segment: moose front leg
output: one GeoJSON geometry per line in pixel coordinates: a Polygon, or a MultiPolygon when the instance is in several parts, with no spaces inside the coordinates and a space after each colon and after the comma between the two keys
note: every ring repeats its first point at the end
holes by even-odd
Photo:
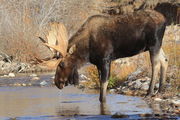
{"type": "Polygon", "coordinates": [[[99,67],[98,68],[99,75],[100,81],[100,95],[99,99],[101,103],[107,102],[106,101],[106,94],[108,83],[108,81],[110,73],[110,63],[112,63],[108,60],[105,60],[101,63],[104,63],[99,67]]]}

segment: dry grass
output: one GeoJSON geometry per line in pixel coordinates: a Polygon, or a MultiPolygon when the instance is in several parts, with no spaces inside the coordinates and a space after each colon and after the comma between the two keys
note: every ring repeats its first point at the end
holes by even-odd
{"type": "Polygon", "coordinates": [[[91,88],[99,88],[100,84],[99,83],[99,77],[98,72],[96,66],[92,65],[90,66],[88,66],[85,71],[88,73],[88,77],[90,78],[90,81],[87,81],[84,85],[91,88]]]}
{"type": "MultiPolygon", "coordinates": [[[[108,88],[113,88],[118,86],[118,85],[123,83],[127,78],[129,74],[135,71],[137,66],[132,64],[130,65],[128,65],[124,64],[124,65],[119,63],[113,62],[111,65],[111,74],[109,80],[108,88]]],[[[99,80],[97,68],[93,65],[88,67],[87,67],[86,71],[88,74],[88,76],[91,80],[85,83],[87,84],[84,85],[89,86],[91,87],[89,88],[99,88],[99,80]]]]}
{"type": "Polygon", "coordinates": [[[6,54],[7,53],[10,55],[12,55],[15,61],[24,62],[28,62],[28,63],[34,59],[35,57],[38,58],[39,58],[40,54],[39,50],[37,46],[38,45],[36,45],[30,41],[27,41],[20,38],[19,40],[18,38],[13,40],[12,39],[6,42],[11,42],[7,45],[9,46],[5,46],[6,50],[6,54]]]}

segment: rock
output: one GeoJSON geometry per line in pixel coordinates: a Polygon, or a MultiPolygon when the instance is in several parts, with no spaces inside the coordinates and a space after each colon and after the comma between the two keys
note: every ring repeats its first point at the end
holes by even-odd
{"type": "Polygon", "coordinates": [[[0,60],[4,60],[2,61],[11,63],[13,59],[13,57],[12,56],[8,56],[7,54],[1,52],[0,55],[0,60]]]}
{"type": "Polygon", "coordinates": [[[78,89],[85,89],[85,86],[81,84],[79,84],[78,89]]]}
{"type": "Polygon", "coordinates": [[[157,83],[156,85],[155,83],[155,88],[158,89],[159,87],[159,83],[157,83]]]}
{"type": "Polygon", "coordinates": [[[23,86],[28,86],[24,83],[20,84],[23,86]]]}
{"type": "Polygon", "coordinates": [[[176,106],[180,107],[180,100],[171,100],[171,104],[172,103],[176,106]]]}
{"type": "Polygon", "coordinates": [[[109,92],[113,94],[114,93],[116,92],[116,89],[110,89],[109,92]]]}
{"type": "Polygon", "coordinates": [[[149,83],[143,83],[140,89],[146,91],[149,89],[149,83]]]}
{"type": "Polygon", "coordinates": [[[129,75],[127,79],[129,80],[127,81],[131,81],[137,78],[136,77],[136,76],[141,73],[143,72],[139,69],[138,70],[129,75]]]}
{"type": "Polygon", "coordinates": [[[143,77],[145,78],[141,78],[141,82],[145,82],[150,83],[151,78],[147,77],[143,77]]]}
{"type": "Polygon", "coordinates": [[[54,76],[50,77],[53,79],[56,77],[54,76]]]}
{"type": "Polygon", "coordinates": [[[4,75],[1,77],[8,77],[8,75],[4,75]]]}
{"type": "Polygon", "coordinates": [[[47,82],[45,81],[43,81],[39,83],[41,84],[39,85],[43,86],[47,85],[47,82]]]}
{"type": "Polygon", "coordinates": [[[141,87],[142,83],[141,82],[140,83],[141,79],[139,79],[135,81],[134,80],[133,85],[135,89],[139,89],[141,87]]]}
{"type": "Polygon", "coordinates": [[[22,72],[23,71],[27,68],[29,68],[29,65],[24,63],[19,63],[21,64],[18,64],[16,69],[18,72],[22,72]]]}
{"type": "Polygon", "coordinates": [[[127,88],[123,88],[125,89],[122,89],[121,88],[120,93],[127,95],[132,95],[132,91],[127,88]]]}
{"type": "Polygon", "coordinates": [[[6,70],[4,69],[9,70],[11,69],[11,63],[5,63],[4,65],[3,63],[2,70],[6,70]]]}
{"type": "Polygon", "coordinates": [[[31,74],[30,77],[37,77],[39,75],[35,74],[31,74]]]}
{"type": "Polygon", "coordinates": [[[127,86],[128,84],[128,86],[132,86],[134,82],[128,82],[127,86]]]}
{"type": "Polygon", "coordinates": [[[164,100],[160,98],[154,98],[154,101],[161,102],[164,100]]]}
{"type": "Polygon", "coordinates": [[[30,80],[39,80],[41,78],[37,77],[34,77],[30,80]]]}
{"type": "Polygon", "coordinates": [[[15,77],[15,74],[13,73],[9,73],[8,76],[11,77],[15,77]]]}
{"type": "Polygon", "coordinates": [[[16,83],[12,86],[21,86],[21,84],[17,83],[16,83]]]}

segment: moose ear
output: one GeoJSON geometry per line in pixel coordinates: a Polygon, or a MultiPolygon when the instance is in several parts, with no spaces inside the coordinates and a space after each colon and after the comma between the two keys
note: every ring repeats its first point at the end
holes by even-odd
{"type": "Polygon", "coordinates": [[[70,48],[68,53],[71,54],[73,54],[76,49],[76,45],[75,44],[70,48]]]}

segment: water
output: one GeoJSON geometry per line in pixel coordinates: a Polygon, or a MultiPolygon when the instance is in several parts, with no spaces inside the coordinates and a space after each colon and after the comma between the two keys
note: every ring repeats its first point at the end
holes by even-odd
{"type": "Polygon", "coordinates": [[[61,91],[54,87],[0,87],[0,119],[4,120],[8,119],[13,120],[42,120],[68,120],[94,120],[105,119],[109,120],[114,119],[117,117],[120,119],[138,119],[142,118],[146,115],[152,114],[152,110],[141,98],[137,97],[133,97],[113,94],[109,94],[107,97],[107,104],[99,104],[99,97],[98,93],[91,91],[83,91],[73,87],[66,87],[61,91]]]}

